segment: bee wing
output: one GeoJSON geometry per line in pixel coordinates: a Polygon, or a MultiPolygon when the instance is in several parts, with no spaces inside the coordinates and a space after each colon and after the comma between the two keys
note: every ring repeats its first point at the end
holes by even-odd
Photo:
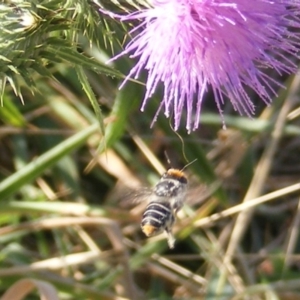
{"type": "Polygon", "coordinates": [[[140,204],[140,203],[148,201],[151,196],[153,193],[153,189],[145,187],[142,188],[134,191],[126,195],[123,202],[129,202],[133,204],[134,205],[140,204]]]}
{"type": "Polygon", "coordinates": [[[215,181],[215,182],[208,185],[204,184],[198,184],[193,186],[189,186],[189,188],[186,197],[186,203],[191,206],[198,206],[202,204],[208,199],[219,189],[221,185],[221,181],[215,181]]]}
{"type": "Polygon", "coordinates": [[[153,193],[153,189],[146,187],[140,186],[134,187],[126,185],[122,182],[118,181],[115,185],[109,192],[106,196],[104,202],[109,205],[118,207],[125,208],[131,207],[147,199],[147,197],[153,193]]]}
{"type": "Polygon", "coordinates": [[[132,190],[126,193],[121,201],[120,206],[125,208],[126,207],[135,206],[143,202],[147,202],[153,194],[153,189],[145,187],[135,190],[132,190]]]}

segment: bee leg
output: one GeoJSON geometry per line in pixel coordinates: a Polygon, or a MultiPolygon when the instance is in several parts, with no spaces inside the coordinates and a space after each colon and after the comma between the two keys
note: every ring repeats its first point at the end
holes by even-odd
{"type": "Polygon", "coordinates": [[[165,232],[167,236],[168,244],[170,249],[173,249],[174,248],[175,240],[175,239],[172,233],[169,229],[166,229],[165,232]]]}

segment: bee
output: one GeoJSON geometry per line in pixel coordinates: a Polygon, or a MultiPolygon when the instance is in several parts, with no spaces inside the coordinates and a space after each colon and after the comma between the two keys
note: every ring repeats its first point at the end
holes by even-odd
{"type": "Polygon", "coordinates": [[[182,170],[172,168],[165,172],[159,181],[155,186],[152,193],[149,197],[148,204],[143,214],[141,224],[141,229],[147,237],[155,236],[163,232],[167,234],[169,248],[174,248],[175,239],[172,233],[172,228],[175,222],[176,213],[182,208],[186,197],[188,181],[186,176],[182,170]]]}

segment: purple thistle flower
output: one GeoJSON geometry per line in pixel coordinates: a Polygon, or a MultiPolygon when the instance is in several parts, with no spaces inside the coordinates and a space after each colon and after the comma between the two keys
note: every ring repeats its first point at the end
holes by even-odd
{"type": "Polygon", "coordinates": [[[186,109],[187,117],[186,127],[189,132],[198,128],[203,97],[209,86],[211,86],[218,109],[222,116],[222,107],[226,98],[230,100],[235,110],[242,114],[253,115],[255,108],[245,89],[246,85],[258,94],[266,104],[270,104],[272,96],[276,96],[274,84],[281,87],[280,83],[271,78],[265,71],[269,68],[273,69],[281,75],[285,73],[293,73],[297,72],[297,66],[290,58],[299,57],[297,53],[300,45],[300,1],[286,0],[226,0],[152,0],[152,7],[123,16],[117,16],[123,21],[134,20],[143,20],[140,24],[129,33],[136,34],[123,51],[112,59],[114,60],[125,54],[130,54],[130,58],[138,58],[137,62],[128,75],[120,88],[132,77],[137,79],[142,69],[146,69],[148,73],[145,96],[141,110],[143,111],[148,100],[152,96],[161,81],[164,86],[164,95],[154,120],[163,107],[167,118],[173,111],[175,130],[179,128],[182,112],[186,109]]]}

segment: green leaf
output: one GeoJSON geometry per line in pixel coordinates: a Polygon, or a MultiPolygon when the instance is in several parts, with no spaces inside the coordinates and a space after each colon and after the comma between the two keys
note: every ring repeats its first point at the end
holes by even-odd
{"type": "Polygon", "coordinates": [[[104,130],[105,132],[103,118],[100,107],[97,101],[86,76],[86,75],[83,70],[82,67],[76,67],[76,69],[79,81],[81,82],[82,87],[90,102],[93,108],[100,126],[101,133],[104,137],[104,130]]]}
{"type": "Polygon", "coordinates": [[[98,123],[90,126],[74,135],[34,160],[30,163],[20,170],[16,172],[4,180],[0,184],[0,201],[3,200],[10,195],[18,191],[22,185],[30,182],[36,178],[41,174],[48,168],[52,166],[58,162],[61,158],[83,145],[90,136],[95,133],[100,129],[98,123]]]}
{"type": "Polygon", "coordinates": [[[6,105],[2,107],[0,107],[0,119],[7,124],[14,126],[21,127],[22,127],[26,124],[26,120],[25,119],[19,110],[11,100],[11,99],[7,98],[9,99],[5,99],[6,105]]]}
{"type": "Polygon", "coordinates": [[[118,71],[113,69],[112,68],[101,63],[100,62],[85,56],[81,54],[76,51],[69,48],[70,47],[65,47],[55,48],[51,46],[47,48],[49,52],[59,57],[67,62],[71,63],[77,66],[79,66],[92,70],[97,73],[103,74],[109,76],[115,77],[124,78],[124,75],[118,71]]]}

